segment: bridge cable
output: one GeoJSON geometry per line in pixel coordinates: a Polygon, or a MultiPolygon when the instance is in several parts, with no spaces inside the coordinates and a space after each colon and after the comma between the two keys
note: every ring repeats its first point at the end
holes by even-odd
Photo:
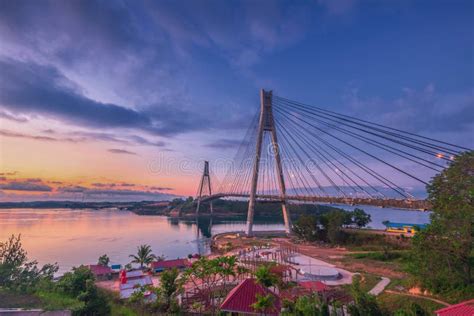
{"type": "MultiPolygon", "coordinates": [[[[369,124],[404,134],[414,136],[418,138],[424,139],[457,148],[462,150],[466,150],[470,151],[471,149],[461,146],[446,142],[427,137],[413,133],[394,128],[386,126],[365,120],[331,111],[320,107],[308,105],[300,102],[294,101],[281,97],[274,95],[273,98],[275,99],[279,99],[296,104],[314,109],[319,111],[328,113],[337,117],[344,118],[352,122],[357,121],[369,124]]],[[[428,144],[430,143],[424,142],[428,144]]],[[[444,148],[447,149],[449,148],[444,148]]]]}
{"type": "MultiPolygon", "coordinates": [[[[347,187],[352,188],[353,191],[357,193],[357,190],[349,184],[343,176],[343,175],[347,178],[357,187],[362,191],[372,198],[374,197],[358,183],[350,176],[343,170],[345,169],[349,171],[363,181],[366,185],[370,186],[371,185],[355,173],[331,154],[322,147],[317,146],[315,142],[311,142],[305,138],[302,132],[297,128],[296,129],[291,120],[285,121],[285,125],[288,129],[292,128],[291,133],[297,134],[298,137],[304,141],[305,145],[309,148],[319,157],[323,157],[324,162],[330,169],[335,171],[335,173],[344,183],[347,187]],[[322,151],[332,159],[344,167],[342,168],[326,157],[324,155],[321,151],[322,151]],[[342,175],[339,172],[338,174],[336,170],[341,171],[342,175]],[[332,165],[333,169],[328,165],[332,165]]],[[[373,190],[377,192],[376,188],[373,190]]]]}
{"type": "Polygon", "coordinates": [[[444,166],[437,164],[433,162],[417,156],[398,148],[393,147],[391,146],[363,136],[332,124],[322,121],[316,118],[312,118],[316,121],[324,125],[332,128],[339,131],[344,134],[355,138],[370,144],[380,149],[382,149],[393,154],[411,161],[425,167],[438,172],[442,171],[444,168],[444,166]],[[434,168],[419,161],[412,159],[411,157],[421,160],[435,166],[442,168],[440,169],[434,168]],[[405,155],[411,156],[407,158],[405,155]],[[393,151],[398,150],[399,152],[393,151]],[[400,152],[404,154],[403,156],[400,152]]]}
{"type": "MultiPolygon", "coordinates": [[[[384,184],[390,187],[390,188],[406,198],[406,197],[411,196],[410,194],[391,181],[376,172],[363,164],[358,162],[350,156],[339,150],[334,146],[327,142],[317,135],[308,131],[307,132],[321,141],[327,146],[342,155],[355,164],[373,176],[384,184]]],[[[286,113],[293,117],[314,128],[322,132],[331,136],[332,135],[324,131],[303,119],[291,113],[286,113]]],[[[353,147],[357,150],[362,151],[355,147],[343,141],[345,143],[351,147],[353,147]]],[[[281,111],[279,108],[273,108],[277,111],[281,111]]],[[[297,122],[293,120],[296,125],[297,122]]]]}
{"type": "MultiPolygon", "coordinates": [[[[447,161],[451,160],[445,157],[446,153],[453,154],[458,154],[458,152],[452,151],[444,151],[440,148],[438,148],[431,146],[422,144],[426,147],[439,150],[438,152],[434,151],[401,141],[397,139],[394,139],[390,137],[378,134],[370,130],[369,131],[346,123],[329,118],[324,116],[324,114],[311,112],[306,109],[291,107],[292,110],[299,110],[320,118],[324,119],[341,124],[350,128],[361,131],[368,134],[399,144],[406,147],[414,149],[427,154],[431,157],[439,155],[439,151],[443,151],[444,154],[439,158],[447,161]]],[[[395,136],[399,138],[408,139],[402,135],[398,135],[390,132],[391,136],[395,136]]],[[[279,104],[284,106],[289,104],[275,102],[275,104],[279,104]]],[[[412,141],[420,144],[417,140],[409,139],[412,141]]]]}

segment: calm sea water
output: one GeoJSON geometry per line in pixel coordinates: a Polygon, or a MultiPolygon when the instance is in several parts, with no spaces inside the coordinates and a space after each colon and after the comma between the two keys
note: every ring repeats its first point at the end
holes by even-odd
{"type": "MultiPolygon", "coordinates": [[[[136,252],[137,246],[141,244],[150,244],[155,254],[159,255],[163,254],[168,258],[186,257],[189,253],[196,253],[205,254],[209,252],[209,237],[211,233],[243,230],[245,226],[244,219],[219,220],[219,221],[202,218],[197,221],[182,221],[159,216],[140,216],[126,211],[108,210],[81,210],[59,209],[50,210],[28,209],[5,209],[0,211],[0,241],[4,241],[12,234],[21,234],[24,247],[28,252],[29,258],[37,260],[40,264],[57,262],[60,267],[59,274],[69,270],[74,266],[82,264],[95,264],[99,255],[106,254],[111,258],[111,262],[125,264],[130,261],[129,255],[136,252]]],[[[383,228],[382,221],[386,220],[421,224],[429,222],[429,213],[391,209],[384,209],[373,207],[364,207],[365,211],[371,214],[372,220],[371,226],[375,228],[383,228]]],[[[255,230],[283,230],[283,224],[267,219],[256,219],[255,230]]],[[[348,210],[352,207],[343,206],[348,210]]]]}

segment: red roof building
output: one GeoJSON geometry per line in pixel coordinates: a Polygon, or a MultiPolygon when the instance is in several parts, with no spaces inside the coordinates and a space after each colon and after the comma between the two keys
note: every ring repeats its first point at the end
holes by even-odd
{"type": "Polygon", "coordinates": [[[255,310],[252,305],[257,302],[257,295],[265,296],[270,295],[274,297],[273,306],[269,310],[265,311],[265,315],[279,315],[281,310],[281,302],[279,297],[274,293],[265,287],[255,282],[255,279],[244,279],[241,283],[231,290],[224,301],[221,305],[221,310],[226,312],[246,314],[259,314],[260,312],[255,310]]]}
{"type": "Polygon", "coordinates": [[[190,266],[190,262],[186,259],[176,259],[174,260],[168,260],[153,262],[150,264],[150,268],[155,272],[160,272],[166,269],[174,269],[172,268],[182,269],[186,268],[190,266]]]}
{"type": "Polygon", "coordinates": [[[97,279],[101,280],[107,278],[111,277],[113,271],[110,267],[101,265],[88,265],[88,267],[97,279]]]}
{"type": "Polygon", "coordinates": [[[465,301],[458,304],[452,305],[436,311],[435,312],[437,316],[474,316],[474,299],[470,299],[472,300],[465,301]]]}
{"type": "Polygon", "coordinates": [[[303,282],[299,282],[299,285],[306,289],[311,291],[314,292],[323,292],[329,290],[329,287],[325,284],[320,281],[301,281],[303,282]]]}
{"type": "Polygon", "coordinates": [[[113,272],[111,268],[107,266],[99,265],[89,265],[88,267],[95,276],[101,276],[110,274],[113,272]]]}

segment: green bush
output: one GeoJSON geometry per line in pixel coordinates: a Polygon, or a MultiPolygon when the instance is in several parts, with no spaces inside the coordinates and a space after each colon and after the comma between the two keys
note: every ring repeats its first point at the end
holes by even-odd
{"type": "Polygon", "coordinates": [[[352,254],[351,256],[357,259],[368,259],[380,261],[391,261],[399,259],[404,258],[404,254],[400,252],[392,252],[394,251],[386,253],[382,252],[376,252],[362,253],[352,254]]]}
{"type": "Polygon", "coordinates": [[[76,297],[87,290],[87,283],[89,280],[94,281],[95,277],[89,268],[85,266],[81,266],[79,267],[74,267],[72,272],[68,272],[64,274],[57,284],[57,289],[62,292],[72,297],[76,297]]]}
{"type": "Polygon", "coordinates": [[[12,235],[6,242],[0,242],[0,287],[2,287],[21,292],[33,292],[38,283],[44,280],[52,280],[54,273],[58,271],[58,265],[46,264],[42,268],[38,268],[37,261],[28,261],[26,250],[23,249],[21,241],[21,235],[16,236],[12,235]]]}

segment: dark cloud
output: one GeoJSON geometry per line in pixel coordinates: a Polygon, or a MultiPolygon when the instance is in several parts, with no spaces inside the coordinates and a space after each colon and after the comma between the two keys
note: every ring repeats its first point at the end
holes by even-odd
{"type": "Polygon", "coordinates": [[[63,193],[81,193],[87,196],[105,196],[109,197],[120,196],[135,196],[139,197],[146,198],[161,196],[163,194],[156,191],[164,191],[169,189],[164,188],[160,188],[160,190],[153,191],[139,190],[114,189],[91,189],[80,186],[67,186],[58,188],[58,192],[63,193]]]}
{"type": "Polygon", "coordinates": [[[0,189],[4,190],[21,191],[43,192],[51,192],[53,188],[49,186],[42,183],[26,181],[12,181],[5,184],[0,184],[0,189]]]}
{"type": "Polygon", "coordinates": [[[389,126],[416,133],[428,133],[451,132],[456,131],[457,133],[474,131],[474,89],[461,94],[441,95],[437,93],[434,85],[430,84],[423,89],[419,90],[404,88],[401,96],[393,100],[389,100],[378,98],[360,98],[358,89],[354,89],[345,96],[345,100],[349,106],[349,111],[353,112],[355,116],[360,117],[361,113],[364,117],[376,122],[389,126]]]}
{"type": "Polygon", "coordinates": [[[74,185],[75,186],[68,186],[60,187],[56,190],[59,192],[68,193],[82,193],[88,190],[86,187],[74,185]]]}
{"type": "Polygon", "coordinates": [[[165,187],[160,187],[153,186],[149,187],[150,190],[165,191],[174,190],[173,188],[165,187]]]}
{"type": "Polygon", "coordinates": [[[22,123],[28,122],[28,119],[22,116],[16,116],[7,112],[3,111],[0,111],[0,118],[2,118],[17,122],[22,123]]]}
{"type": "Polygon", "coordinates": [[[0,130],[0,136],[16,138],[23,138],[36,140],[49,141],[54,142],[58,141],[58,139],[53,137],[37,135],[32,135],[20,133],[15,132],[6,130],[0,130]]]}
{"type": "Polygon", "coordinates": [[[51,117],[82,125],[101,128],[111,128],[115,127],[130,128],[145,126],[152,128],[150,118],[142,113],[117,105],[98,102],[83,96],[74,88],[72,83],[54,67],[11,60],[0,60],[0,84],[2,88],[0,92],[0,101],[2,105],[12,111],[37,114],[51,117]]]}
{"type": "Polygon", "coordinates": [[[13,171],[11,172],[4,172],[0,173],[0,176],[12,176],[18,174],[18,171],[13,171]]]}
{"type": "Polygon", "coordinates": [[[61,141],[74,142],[79,141],[71,138],[61,138],[61,139],[53,137],[37,135],[33,135],[15,132],[7,130],[0,130],[0,136],[8,137],[13,138],[19,138],[36,140],[43,141],[50,141],[54,142],[61,141]]]}
{"type": "MultiPolygon", "coordinates": [[[[143,137],[135,135],[125,135],[121,138],[118,138],[112,135],[106,133],[86,132],[76,132],[62,133],[62,135],[71,135],[71,137],[62,137],[52,136],[36,135],[21,133],[8,130],[0,130],[0,136],[15,138],[21,138],[41,141],[62,142],[71,142],[73,143],[91,141],[99,141],[110,142],[129,145],[141,145],[158,147],[162,147],[166,145],[165,142],[160,141],[152,142],[143,137]]],[[[51,135],[56,135],[59,134],[52,130],[46,130],[42,132],[51,135]]]]}
{"type": "MultiPolygon", "coordinates": [[[[182,109],[177,105],[164,105],[156,104],[141,111],[114,104],[99,102],[84,96],[71,81],[67,78],[56,68],[29,62],[23,62],[10,59],[2,59],[0,63],[0,84],[2,88],[0,92],[0,105],[15,113],[34,114],[56,119],[72,124],[100,129],[109,128],[140,130],[150,134],[168,136],[191,131],[207,129],[215,125],[210,118],[205,118],[201,114],[188,112],[182,109]]],[[[134,135],[129,138],[135,142],[147,145],[164,146],[164,142],[152,142],[141,136],[134,135]]]]}
{"type": "MultiPolygon", "coordinates": [[[[247,68],[278,47],[283,47],[301,38],[301,24],[306,11],[291,4],[288,9],[272,1],[261,4],[246,2],[230,5],[212,1],[203,4],[191,3],[182,6],[172,3],[141,1],[106,2],[98,1],[19,1],[0,4],[0,36],[3,40],[0,56],[20,56],[24,62],[4,60],[0,63],[0,83],[4,89],[0,96],[0,104],[14,114],[33,114],[56,119],[81,127],[101,129],[132,129],[154,135],[166,136],[221,127],[241,129],[241,105],[222,104],[227,97],[219,99],[205,95],[204,91],[190,92],[191,81],[207,82],[202,72],[190,67],[194,62],[191,58],[196,47],[213,50],[210,61],[223,59],[233,66],[247,68]],[[115,102],[100,102],[100,94],[118,96],[115,102]],[[263,8],[267,14],[256,13],[263,8]],[[12,81],[4,87],[4,80],[12,81]]],[[[164,146],[161,141],[135,139],[146,145],[164,146]]],[[[206,84],[207,89],[216,90],[214,83],[206,84]]]]}
{"type": "Polygon", "coordinates": [[[116,154],[121,154],[136,155],[136,153],[126,150],[122,149],[108,149],[108,153],[109,152],[116,154]]]}
{"type": "MultiPolygon", "coordinates": [[[[57,119],[69,124],[92,130],[110,130],[110,134],[103,132],[83,137],[123,144],[132,143],[161,147],[165,145],[162,141],[140,136],[125,136],[136,132],[150,136],[172,136],[182,133],[223,128],[241,129],[248,124],[248,115],[241,114],[251,107],[248,103],[234,104],[228,100],[238,100],[263,84],[296,93],[297,89],[285,83],[295,80],[295,86],[312,92],[313,82],[297,75],[302,63],[308,72],[321,73],[324,78],[312,76],[314,82],[321,80],[335,83],[320,89],[333,91],[352,77],[367,76],[393,86],[409,78],[416,82],[412,65],[403,60],[401,64],[382,62],[401,69],[393,73],[394,82],[370,72],[370,68],[378,69],[379,58],[388,58],[385,49],[394,52],[392,48],[381,45],[376,36],[369,48],[363,40],[353,45],[342,37],[338,33],[351,34],[312,14],[322,9],[331,15],[345,15],[355,10],[359,0],[317,0],[312,7],[300,1],[240,1],[236,2],[216,1],[155,1],[28,1],[0,1],[0,56],[13,56],[24,61],[0,60],[0,117],[15,120],[32,119],[33,115],[57,119]],[[341,55],[328,54],[326,47],[349,55],[349,46],[367,54],[374,53],[373,67],[360,67],[367,56],[340,59],[341,55]],[[299,58],[290,58],[283,50],[304,39],[305,33],[311,31],[311,37],[297,48],[299,58]],[[333,56],[321,65],[304,58],[308,56],[316,61],[326,60],[314,57],[318,55],[333,56]],[[327,66],[339,70],[338,65],[346,69],[329,73],[320,70],[327,66]],[[345,61],[358,66],[361,72],[345,66],[345,61]],[[332,41],[318,35],[332,33],[332,41]],[[341,48],[341,43],[348,43],[348,52],[341,48]],[[272,80],[264,78],[272,74],[272,80]]],[[[352,101],[354,115],[415,132],[445,131],[449,132],[472,131],[473,101],[472,93],[464,96],[444,98],[429,96],[429,92],[408,92],[398,100],[388,100],[386,95],[380,98],[358,98],[352,101]]],[[[425,73],[426,61],[431,61],[429,67],[440,71],[432,79],[447,83],[447,87],[454,84],[441,78],[456,78],[461,83],[472,78],[464,65],[453,66],[450,61],[453,57],[446,51],[439,60],[436,52],[428,59],[420,58],[420,74],[425,73]],[[460,69],[459,77],[443,69],[460,69]]],[[[430,47],[428,37],[412,24],[399,28],[395,17],[392,24],[401,34],[396,40],[418,39],[421,44],[415,47],[392,41],[400,49],[403,56],[422,56],[423,47],[430,47]]],[[[448,47],[456,47],[450,51],[468,51],[458,41],[469,43],[471,32],[459,18],[460,33],[436,21],[425,28],[440,25],[451,30],[443,33],[459,35],[450,38],[448,47]]],[[[365,23],[356,23],[352,31],[367,35],[375,28],[363,29],[370,20],[361,18],[365,23]]],[[[219,149],[232,148],[232,141],[219,140],[206,146],[219,149]]],[[[397,6],[380,6],[386,11],[398,12],[397,6]]],[[[435,44],[446,43],[446,38],[440,37],[435,44]]],[[[10,136],[37,139],[34,135],[10,136]]],[[[377,89],[363,95],[376,95],[377,89]]]]}
{"type": "Polygon", "coordinates": [[[121,183],[120,185],[124,187],[134,187],[135,185],[136,184],[128,183],[121,183]]]}
{"type": "Polygon", "coordinates": [[[130,135],[124,134],[126,135],[117,136],[113,134],[101,132],[87,131],[73,131],[66,134],[76,137],[84,139],[116,143],[132,145],[141,145],[158,147],[162,147],[166,146],[166,143],[162,141],[151,141],[144,137],[137,135],[130,135]]]}
{"type": "Polygon", "coordinates": [[[129,139],[132,142],[137,144],[153,146],[159,147],[163,147],[167,144],[165,142],[161,141],[151,141],[143,137],[136,135],[130,135],[125,138],[129,139]]]}
{"type": "Polygon", "coordinates": [[[113,187],[117,185],[114,183],[92,183],[92,186],[97,187],[113,187]]]}
{"type": "Polygon", "coordinates": [[[242,140],[228,139],[220,139],[206,145],[207,147],[219,149],[228,149],[235,148],[241,145],[242,144],[242,140]]]}
{"type": "Polygon", "coordinates": [[[29,178],[25,180],[28,182],[39,183],[43,182],[43,180],[39,178],[29,178]]]}

